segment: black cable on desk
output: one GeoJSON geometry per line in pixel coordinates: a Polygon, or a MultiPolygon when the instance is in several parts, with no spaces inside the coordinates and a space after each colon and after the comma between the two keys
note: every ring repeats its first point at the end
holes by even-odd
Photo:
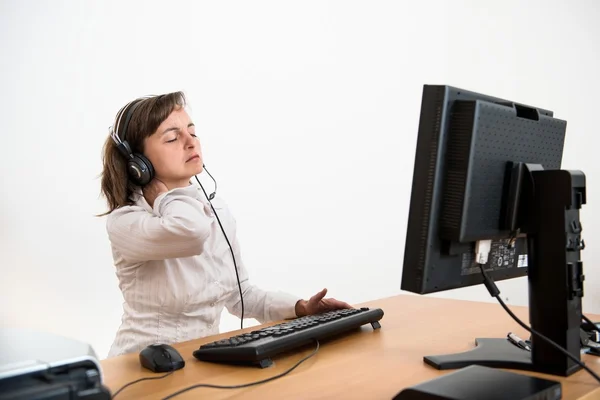
{"type": "Polygon", "coordinates": [[[310,354],[299,361],[293,366],[284,372],[274,376],[265,379],[244,384],[237,385],[227,386],[208,384],[196,384],[183,389],[168,396],[161,400],[167,400],[191,390],[204,387],[204,388],[225,389],[236,389],[248,387],[257,385],[269,382],[275,380],[284,376],[288,374],[298,367],[302,363],[312,357],[318,352],[319,348],[319,342],[317,339],[315,350],[310,354]]]}
{"type": "Polygon", "coordinates": [[[161,379],[166,377],[172,374],[175,371],[172,371],[157,377],[147,377],[138,379],[134,381],[128,383],[123,386],[114,393],[111,398],[113,399],[121,392],[126,388],[134,384],[147,380],[152,380],[161,379]]]}

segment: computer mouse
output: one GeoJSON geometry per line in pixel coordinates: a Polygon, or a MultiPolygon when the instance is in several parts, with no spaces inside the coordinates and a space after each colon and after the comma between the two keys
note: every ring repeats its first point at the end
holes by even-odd
{"type": "Polygon", "coordinates": [[[179,352],[171,346],[166,344],[155,344],[145,347],[139,354],[140,362],[142,366],[154,372],[168,372],[180,369],[185,366],[185,362],[179,352]]]}

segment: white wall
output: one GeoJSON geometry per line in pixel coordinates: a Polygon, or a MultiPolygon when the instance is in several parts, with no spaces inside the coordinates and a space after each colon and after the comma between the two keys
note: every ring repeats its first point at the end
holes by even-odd
{"type": "MultiPolygon", "coordinates": [[[[0,316],[3,325],[32,327],[88,341],[104,358],[120,321],[121,303],[103,220],[93,216],[105,209],[99,194],[100,151],[115,113],[126,102],[139,95],[186,90],[203,145],[206,163],[237,218],[246,263],[255,282],[266,288],[283,289],[307,297],[326,285],[332,295],[355,303],[399,293],[401,270],[422,85],[428,83],[449,84],[554,110],[556,116],[569,121],[564,167],[584,170],[588,178],[588,203],[584,209],[586,293],[584,310],[600,313],[600,272],[593,266],[600,261],[600,176],[597,161],[598,105],[600,58],[600,7],[597,1],[517,1],[487,2],[472,0],[406,2],[306,1],[301,2],[93,1],[37,1],[7,0],[0,2],[0,101],[1,123],[0,170],[2,193],[0,200],[1,241],[0,316]]],[[[511,304],[527,304],[526,281],[521,279],[499,285],[511,304]]],[[[440,295],[490,301],[482,286],[440,295]]],[[[235,329],[239,323],[231,317],[223,319],[222,330],[235,329]]]]}

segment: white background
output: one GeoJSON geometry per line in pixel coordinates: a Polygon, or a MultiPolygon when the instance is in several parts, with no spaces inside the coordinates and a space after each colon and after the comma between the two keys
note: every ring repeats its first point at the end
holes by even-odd
{"type": "MultiPolygon", "coordinates": [[[[350,1],[254,2],[142,1],[40,1],[0,0],[0,98],[1,126],[0,167],[2,193],[0,197],[1,253],[0,297],[2,325],[31,327],[89,342],[105,358],[120,321],[122,307],[103,218],[93,217],[106,207],[99,193],[100,154],[107,130],[120,106],[137,96],[185,90],[202,143],[206,163],[237,218],[244,257],[254,283],[268,289],[281,289],[306,297],[327,286],[331,295],[355,304],[399,293],[422,84],[447,84],[553,110],[556,117],[569,121],[563,167],[586,171],[588,203],[582,213],[587,248],[583,253],[586,278],[585,312],[600,312],[600,244],[600,167],[598,163],[598,94],[600,90],[600,3],[596,1],[350,1]]],[[[510,304],[527,304],[526,280],[522,278],[498,285],[510,304]]],[[[492,301],[482,285],[438,295],[492,301]]],[[[236,329],[238,320],[225,315],[221,330],[236,329]]]]}

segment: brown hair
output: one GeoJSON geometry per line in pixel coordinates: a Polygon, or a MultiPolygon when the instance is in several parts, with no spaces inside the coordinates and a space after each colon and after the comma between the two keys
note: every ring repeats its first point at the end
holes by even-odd
{"type": "MultiPolygon", "coordinates": [[[[114,129],[118,129],[117,134],[122,141],[127,141],[134,153],[143,153],[145,139],[153,134],[164,120],[175,110],[186,106],[186,99],[183,92],[174,92],[163,95],[139,98],[129,103],[119,110],[116,116],[114,129]],[[128,126],[124,126],[127,113],[133,110],[128,126]],[[120,124],[116,125],[121,117],[120,124]]],[[[129,179],[124,155],[120,153],[114,140],[109,135],[104,144],[102,157],[103,169],[101,176],[101,191],[107,201],[108,211],[100,215],[106,215],[120,207],[133,204],[131,197],[136,187],[129,179]]]]}

